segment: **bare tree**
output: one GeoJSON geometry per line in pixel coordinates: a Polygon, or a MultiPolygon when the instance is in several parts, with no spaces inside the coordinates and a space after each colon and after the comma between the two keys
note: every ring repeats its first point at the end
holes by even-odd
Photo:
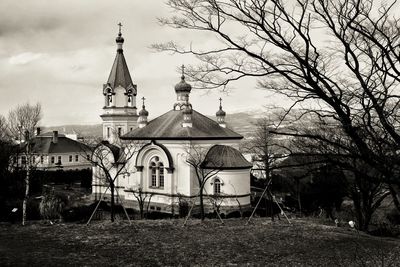
{"type": "Polygon", "coordinates": [[[21,146],[21,150],[22,154],[25,159],[25,165],[24,165],[26,173],[25,180],[25,191],[22,208],[22,225],[25,225],[26,221],[26,207],[29,196],[30,177],[31,171],[35,163],[35,157],[32,152],[32,146],[31,139],[33,136],[34,130],[36,127],[42,116],[41,109],[41,105],[38,103],[34,105],[30,105],[29,103],[25,103],[27,104],[20,105],[10,111],[8,115],[8,130],[13,139],[19,140],[21,146]],[[23,137],[26,143],[22,143],[22,139],[23,137]]]}
{"type": "Polygon", "coordinates": [[[3,115],[0,114],[0,140],[2,141],[6,141],[6,142],[10,141],[11,137],[11,135],[8,127],[8,123],[6,119],[3,115]]]}
{"type": "Polygon", "coordinates": [[[266,116],[257,121],[255,124],[255,128],[253,132],[250,136],[244,143],[242,146],[242,150],[252,155],[253,162],[259,163],[257,167],[252,170],[260,170],[264,172],[264,178],[268,181],[271,175],[271,171],[277,167],[275,163],[280,160],[286,158],[288,153],[289,153],[287,145],[285,144],[285,140],[279,140],[277,135],[271,134],[271,131],[277,129],[278,126],[274,123],[278,120],[274,118],[276,117],[266,116]]]}
{"type": "Polygon", "coordinates": [[[222,166],[217,162],[208,162],[206,157],[209,147],[206,147],[199,145],[190,144],[190,145],[186,147],[186,154],[187,156],[186,161],[193,169],[196,176],[199,188],[199,192],[198,194],[200,201],[200,214],[202,222],[205,218],[204,203],[204,188],[207,182],[211,178],[215,176],[220,170],[222,166]]]}
{"type": "MultiPolygon", "coordinates": [[[[118,191],[116,191],[116,182],[118,178],[125,174],[128,174],[132,166],[129,165],[130,161],[137,153],[142,146],[142,142],[123,142],[119,140],[119,145],[111,144],[107,141],[100,142],[93,150],[92,157],[88,159],[95,167],[94,177],[97,179],[97,185],[107,186],[106,191],[101,193],[101,195],[105,194],[110,188],[111,197],[110,201],[111,211],[111,221],[115,221],[115,193],[121,201],[118,191]]],[[[95,210],[96,212],[97,206],[95,210]]],[[[125,208],[123,207],[125,212],[125,208]]]]}
{"type": "Polygon", "coordinates": [[[146,213],[148,212],[148,208],[151,201],[151,199],[154,194],[153,192],[148,192],[144,191],[142,186],[138,186],[137,188],[129,192],[132,192],[137,201],[139,206],[140,216],[141,219],[144,219],[144,214],[146,201],[147,199],[147,206],[146,213]]]}
{"type": "MultiPolygon", "coordinates": [[[[196,82],[198,87],[226,89],[229,84],[244,77],[257,77],[259,87],[274,91],[284,95],[293,100],[293,106],[304,108],[304,113],[312,113],[318,116],[321,121],[331,120],[335,121],[346,138],[352,145],[350,155],[363,161],[372,169],[381,173],[376,179],[380,179],[389,184],[399,184],[399,158],[398,153],[400,146],[399,119],[399,97],[397,93],[400,80],[399,48],[400,38],[400,23],[396,9],[397,1],[351,0],[299,0],[295,1],[275,0],[229,0],[225,1],[213,0],[170,0],[166,3],[176,12],[170,18],[160,18],[160,23],[174,28],[201,31],[217,38],[221,42],[214,47],[196,48],[192,45],[187,49],[173,42],[153,45],[155,49],[193,55],[202,62],[198,65],[187,68],[187,75],[196,82]]],[[[323,145],[341,147],[342,143],[324,139],[321,135],[307,137],[325,141],[323,145]]]]}
{"type": "Polygon", "coordinates": [[[8,115],[8,123],[9,131],[12,136],[15,140],[21,140],[25,137],[24,135],[27,130],[32,136],[38,124],[42,117],[41,105],[37,102],[34,106],[28,103],[24,103],[26,104],[19,105],[15,108],[10,111],[8,115]]]}

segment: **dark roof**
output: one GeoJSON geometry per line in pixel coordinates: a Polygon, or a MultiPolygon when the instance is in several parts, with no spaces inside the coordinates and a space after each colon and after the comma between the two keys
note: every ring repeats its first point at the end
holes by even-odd
{"type": "Polygon", "coordinates": [[[130,85],[134,86],[133,85],[131,77],[123,54],[122,51],[118,51],[112,67],[110,75],[107,82],[113,88],[117,88],[115,87],[121,86],[126,89],[130,85]]]}
{"type": "Polygon", "coordinates": [[[135,129],[121,137],[121,139],[140,140],[157,140],[155,139],[164,140],[210,140],[233,139],[241,139],[244,137],[228,128],[221,127],[218,123],[194,110],[192,116],[192,127],[182,127],[183,117],[183,112],[180,110],[172,110],[152,120],[144,127],[135,129]]]}
{"type": "Polygon", "coordinates": [[[185,78],[185,77],[183,74],[181,77],[181,81],[177,84],[175,85],[175,89],[176,93],[181,92],[185,92],[190,93],[192,88],[190,84],[186,83],[185,78]]]}
{"type": "Polygon", "coordinates": [[[98,145],[103,145],[109,148],[111,151],[114,157],[114,160],[117,161],[120,159],[120,148],[112,144],[111,144],[107,141],[103,141],[98,145]]]}
{"type": "Polygon", "coordinates": [[[53,136],[46,133],[35,137],[30,140],[31,146],[31,150],[33,153],[40,154],[64,153],[83,153],[89,150],[89,147],[84,144],[77,141],[71,139],[59,134],[57,143],[53,143],[53,136]]]}
{"type": "Polygon", "coordinates": [[[241,153],[236,149],[232,147],[223,145],[213,145],[209,150],[202,164],[202,168],[213,169],[247,169],[252,167],[252,164],[245,159],[241,153]]]}

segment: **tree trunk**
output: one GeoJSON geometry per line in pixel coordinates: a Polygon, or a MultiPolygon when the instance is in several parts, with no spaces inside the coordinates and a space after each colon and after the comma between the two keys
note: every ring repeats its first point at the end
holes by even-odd
{"type": "Polygon", "coordinates": [[[27,202],[29,197],[29,193],[30,177],[30,171],[29,164],[27,164],[26,174],[25,179],[25,193],[23,201],[22,210],[22,225],[25,225],[26,223],[26,212],[27,202]]]}
{"type": "Polygon", "coordinates": [[[301,204],[300,189],[300,180],[298,179],[296,179],[297,189],[297,199],[299,208],[300,218],[302,215],[302,208],[301,204]]]}
{"type": "Polygon", "coordinates": [[[110,186],[111,192],[111,205],[110,209],[111,217],[111,222],[114,222],[115,217],[114,214],[114,193],[115,187],[113,182],[112,181],[110,186]]]}
{"type": "Polygon", "coordinates": [[[199,197],[200,195],[200,213],[201,221],[204,221],[205,217],[204,205],[203,196],[203,191],[204,185],[201,185],[200,193],[199,197]]]}

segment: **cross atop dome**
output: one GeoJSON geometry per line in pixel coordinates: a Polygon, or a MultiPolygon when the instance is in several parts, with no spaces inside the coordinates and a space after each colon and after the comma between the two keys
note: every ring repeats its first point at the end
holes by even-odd
{"type": "Polygon", "coordinates": [[[119,31],[118,35],[121,36],[122,35],[121,30],[122,26],[123,26],[121,22],[120,21],[117,25],[119,26],[119,31]]]}
{"type": "Polygon", "coordinates": [[[182,73],[182,77],[181,75],[182,80],[185,79],[184,73],[185,67],[183,63],[181,67],[182,73]]]}
{"type": "Polygon", "coordinates": [[[117,47],[117,51],[121,53],[122,53],[123,49],[122,50],[122,45],[124,42],[124,37],[123,39],[121,31],[122,25],[122,23],[120,22],[117,24],[119,28],[118,35],[116,38],[117,47]]]}

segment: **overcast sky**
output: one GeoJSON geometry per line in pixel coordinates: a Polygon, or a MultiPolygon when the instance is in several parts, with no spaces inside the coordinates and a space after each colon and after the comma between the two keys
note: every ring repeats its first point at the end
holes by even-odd
{"type": "MultiPolygon", "coordinates": [[[[28,101],[31,103],[40,102],[43,108],[42,126],[69,124],[92,124],[101,123],[100,115],[103,104],[102,86],[107,80],[116,52],[115,38],[118,31],[117,22],[123,23],[124,52],[133,81],[138,85],[138,100],[143,96],[147,97],[146,106],[152,118],[172,109],[175,98],[174,85],[179,82],[180,76],[176,69],[182,64],[195,64],[190,57],[154,52],[149,48],[151,44],[165,42],[172,40],[184,45],[207,45],[208,40],[197,32],[184,32],[163,27],[157,23],[157,17],[170,16],[170,11],[162,0],[143,1],[139,0],[112,1],[102,0],[70,0],[66,1],[46,0],[28,1],[0,0],[0,114],[6,115],[11,108],[28,101]]],[[[228,113],[240,110],[260,109],[267,104],[276,104],[276,99],[264,91],[255,88],[255,81],[249,80],[235,85],[228,95],[217,90],[206,93],[202,91],[192,91],[191,99],[194,109],[208,115],[216,113],[218,106],[218,97],[224,97],[223,107],[228,113]]]]}

